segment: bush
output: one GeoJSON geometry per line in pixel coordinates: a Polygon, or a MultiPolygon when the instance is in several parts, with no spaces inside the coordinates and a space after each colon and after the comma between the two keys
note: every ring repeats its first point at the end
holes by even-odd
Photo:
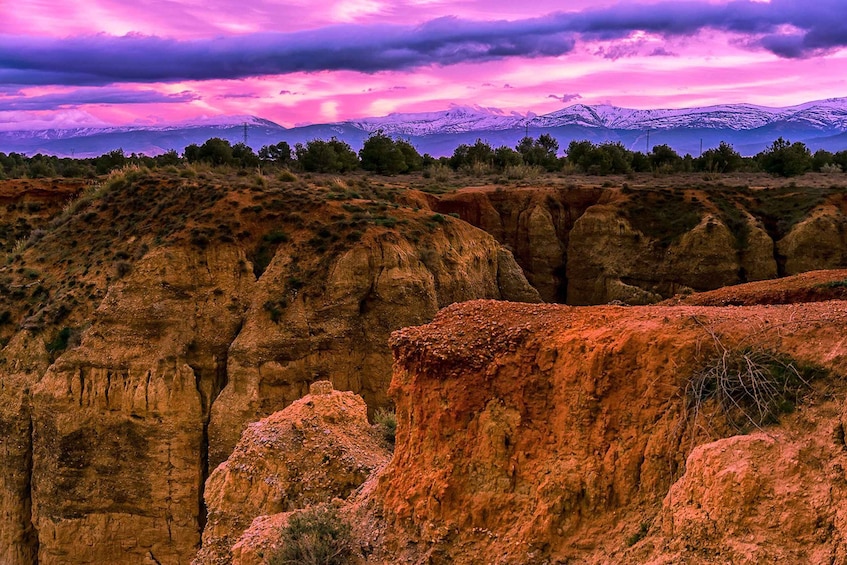
{"type": "Polygon", "coordinates": [[[342,565],[349,562],[352,555],[352,543],[351,528],[339,516],[335,508],[327,505],[319,505],[292,515],[281,533],[281,547],[275,554],[270,556],[267,562],[271,565],[342,565]]]}
{"type": "Polygon", "coordinates": [[[382,408],[376,410],[374,417],[374,422],[379,428],[385,439],[392,445],[395,443],[397,422],[395,411],[382,408]]]}
{"type": "Polygon", "coordinates": [[[823,370],[816,367],[798,364],[788,356],[753,347],[727,348],[715,334],[709,332],[715,344],[715,353],[692,377],[687,384],[686,391],[688,414],[695,420],[704,413],[703,408],[708,403],[713,403],[717,410],[736,431],[743,432],[752,426],[758,428],[770,424],[778,423],[780,415],[791,412],[804,391],[808,390],[811,380],[823,374],[823,370]]]}

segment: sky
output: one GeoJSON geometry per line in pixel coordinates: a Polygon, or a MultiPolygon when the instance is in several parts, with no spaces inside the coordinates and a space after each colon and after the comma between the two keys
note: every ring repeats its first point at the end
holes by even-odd
{"type": "Polygon", "coordinates": [[[163,124],[224,115],[256,115],[287,127],[409,112],[441,111],[456,105],[471,105],[511,112],[544,114],[575,103],[608,104],[631,108],[677,108],[741,102],[782,107],[820,99],[847,96],[847,0],[688,0],[684,1],[516,0],[325,0],[137,0],[131,5],[124,0],[0,0],[0,130],[163,124]]]}

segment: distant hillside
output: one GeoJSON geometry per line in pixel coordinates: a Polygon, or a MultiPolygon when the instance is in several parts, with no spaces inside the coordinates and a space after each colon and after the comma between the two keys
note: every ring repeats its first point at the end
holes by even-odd
{"type": "Polygon", "coordinates": [[[358,149],[369,134],[378,130],[410,141],[422,152],[436,156],[449,155],[457,145],[483,139],[494,146],[513,146],[525,135],[537,136],[544,133],[554,135],[563,150],[571,140],[622,142],[628,148],[647,152],[654,145],[667,144],[680,153],[695,155],[726,140],[744,155],[757,154],[779,136],[806,143],[812,150],[823,149],[835,151],[847,148],[847,98],[835,98],[781,108],[739,104],[679,109],[635,110],[606,105],[593,106],[578,104],[544,115],[506,113],[496,109],[459,106],[440,112],[393,114],[387,116],[290,128],[254,116],[222,116],[200,121],[153,127],[132,126],[122,127],[0,132],[0,152],[41,153],[63,156],[92,157],[121,147],[127,153],[160,154],[172,149],[181,152],[186,145],[219,136],[234,143],[244,140],[246,124],[247,143],[255,149],[284,140],[291,144],[336,137],[358,149]]]}

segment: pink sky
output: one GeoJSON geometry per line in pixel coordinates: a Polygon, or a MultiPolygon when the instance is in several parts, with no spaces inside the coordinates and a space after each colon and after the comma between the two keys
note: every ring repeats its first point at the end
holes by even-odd
{"type": "Polygon", "coordinates": [[[780,107],[847,94],[847,10],[841,0],[804,1],[790,0],[745,0],[666,2],[451,0],[359,0],[316,3],[309,1],[153,0],[130,6],[122,0],[57,1],[53,0],[5,0],[0,25],[0,129],[167,122],[221,114],[252,114],[289,126],[406,112],[442,110],[453,104],[495,107],[508,111],[546,113],[576,102],[640,108],[668,108],[742,102],[780,107]]]}

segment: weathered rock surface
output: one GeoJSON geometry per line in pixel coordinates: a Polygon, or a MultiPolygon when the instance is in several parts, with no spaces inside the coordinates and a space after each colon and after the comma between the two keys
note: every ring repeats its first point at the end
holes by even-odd
{"type": "MultiPolygon", "coordinates": [[[[509,247],[548,299],[647,302],[685,291],[788,271],[838,264],[844,210],[837,198],[824,199],[808,219],[787,226],[774,254],[774,218],[746,214],[746,248],[739,248],[739,229],[708,204],[696,223],[666,245],[636,228],[618,188],[463,191],[443,197],[418,196],[406,207],[382,185],[358,187],[373,193],[361,200],[337,186],[277,183],[273,178],[199,170],[153,173],[137,170],[116,177],[60,211],[53,194],[8,200],[14,218],[47,223],[0,268],[0,415],[0,562],[16,565],[63,563],[187,563],[195,555],[206,518],[203,496],[207,472],[231,454],[247,424],[284,408],[321,378],[362,395],[370,407],[387,404],[391,370],[390,331],[426,322],[448,304],[481,297],[532,302],[539,299],[510,252],[488,234],[446,214],[454,212],[488,231],[509,247]]],[[[682,424],[681,383],[711,339],[692,316],[739,344],[754,336],[770,347],[844,374],[843,303],[753,308],[687,307],[567,309],[477,304],[447,309],[433,326],[400,334],[394,394],[407,430],[386,478],[363,485],[361,524],[372,524],[374,559],[488,560],[529,563],[546,556],[602,562],[611,555],[636,562],[643,556],[687,555],[654,519],[644,543],[622,546],[647,517],[698,528],[685,505],[706,505],[694,482],[679,487],[689,502],[661,510],[661,501],[681,476],[690,450],[710,439],[682,424]]],[[[825,289],[771,290],[770,303],[843,298],[840,276],[814,280],[825,289]]],[[[720,481],[695,472],[697,465],[723,465],[721,458],[708,450],[690,460],[691,474],[720,488],[720,481]]],[[[841,528],[816,499],[798,512],[841,528]]],[[[739,292],[710,298],[712,304],[755,304],[760,299],[739,292]]],[[[231,556],[248,562],[258,556],[244,537],[231,556]]],[[[817,474],[802,475],[815,493],[817,474]]],[[[6,249],[20,234],[7,230],[6,249]]],[[[826,541],[824,549],[837,556],[841,550],[826,541]]],[[[703,546],[718,547],[722,541],[713,536],[703,546]]],[[[750,556],[779,556],[766,548],[750,556]]],[[[785,556],[819,555],[793,549],[785,556]]]]}
{"type": "Polygon", "coordinates": [[[31,489],[32,473],[32,422],[30,390],[49,365],[49,357],[42,341],[22,331],[7,345],[6,350],[15,354],[5,358],[2,366],[3,378],[0,384],[0,454],[2,460],[0,467],[0,557],[0,562],[11,565],[26,565],[37,562],[37,533],[33,526],[31,489]]]}
{"type": "Polygon", "coordinates": [[[258,282],[253,295],[253,305],[229,351],[228,384],[212,408],[212,420],[209,427],[210,459],[212,466],[227,458],[245,425],[279,409],[305,394],[311,381],[329,378],[339,390],[350,390],[362,395],[370,406],[386,405],[392,358],[386,342],[392,329],[420,324],[432,319],[440,307],[478,297],[537,302],[539,296],[527,283],[510,254],[488,236],[466,224],[450,218],[438,232],[415,244],[391,231],[366,238],[333,260],[319,293],[286,288],[286,283],[293,275],[290,256],[279,253],[258,282]],[[290,302],[276,323],[263,311],[264,303],[282,297],[290,302]]]}
{"type": "Polygon", "coordinates": [[[748,217],[749,240],[744,252],[735,251],[734,236],[719,217],[709,214],[703,216],[699,224],[665,249],[636,230],[618,212],[618,205],[604,207],[596,205],[578,220],[572,233],[568,267],[569,304],[586,305],[618,300],[632,304],[647,304],[686,290],[708,290],[737,283],[742,272],[752,281],[777,276],[777,265],[773,255],[773,243],[764,231],[748,217]]]}
{"type": "Polygon", "coordinates": [[[811,270],[843,268],[847,263],[847,216],[839,206],[831,204],[814,210],[812,215],[798,223],[777,245],[779,253],[784,257],[786,274],[791,275],[811,270]]]}
{"type": "Polygon", "coordinates": [[[164,563],[185,563],[197,547],[204,516],[200,504],[205,468],[206,431],[211,403],[226,383],[227,350],[240,325],[240,310],[228,306],[241,303],[252,284],[252,273],[235,268],[241,256],[235,247],[218,247],[199,254],[176,248],[154,250],[140,262],[126,279],[113,286],[101,305],[91,328],[84,334],[81,344],[58,358],[33,388],[33,519],[39,534],[39,563],[140,563],[154,559],[164,563]]]}
{"type": "Polygon", "coordinates": [[[546,302],[564,302],[567,283],[565,277],[566,253],[571,232],[577,219],[591,206],[608,196],[595,189],[559,188],[555,189],[529,189],[519,190],[471,189],[430,199],[430,207],[440,212],[458,214],[461,219],[486,231],[511,249],[530,282],[546,302]]]}
{"type": "Polygon", "coordinates": [[[300,398],[314,381],[332,376],[337,387],[362,393],[374,407],[388,402],[385,392],[392,371],[388,334],[403,325],[425,323],[445,304],[475,297],[539,300],[511,256],[490,235],[450,217],[431,223],[431,214],[397,206],[384,227],[371,218],[389,208],[387,202],[344,203],[353,213],[316,192],[243,184],[227,189],[189,177],[168,177],[139,171],[116,178],[52,220],[42,239],[30,243],[17,261],[25,265],[0,277],[14,291],[0,297],[6,312],[0,330],[9,341],[0,360],[0,450],[4,463],[0,478],[0,561],[13,565],[95,563],[188,563],[196,553],[206,516],[202,490],[209,470],[231,453],[244,427],[300,398]],[[151,202],[164,212],[162,220],[134,214],[151,202]],[[279,208],[298,205],[300,210],[281,222],[279,208]],[[330,216],[339,224],[340,236],[326,228],[330,216]]]}
{"type": "Polygon", "coordinates": [[[511,249],[527,277],[545,301],[587,305],[620,301],[631,304],[651,304],[680,292],[707,291],[725,286],[814,270],[847,267],[846,199],[836,192],[811,209],[807,218],[791,216],[808,203],[786,189],[728,192],[724,189],[694,190],[592,188],[530,188],[507,190],[484,187],[464,189],[452,194],[420,199],[420,203],[440,212],[457,214],[464,220],[484,230],[511,249]],[[668,224],[647,234],[635,224],[642,212],[629,213],[632,207],[657,208],[655,221],[668,224]],[[674,230],[678,216],[694,213],[700,219],[668,241],[661,239],[674,230]],[[794,198],[784,209],[773,213],[761,201],[794,198]]]}
{"type": "MultiPolygon", "coordinates": [[[[203,548],[195,562],[199,564],[232,562],[231,548],[255,519],[259,519],[256,528],[265,530],[266,522],[279,522],[271,516],[330,501],[335,498],[346,498],[374,472],[389,462],[390,452],[382,439],[377,435],[367,419],[367,407],[362,398],[350,392],[333,391],[330,381],[318,381],[310,386],[310,394],[294,402],[285,409],[247,427],[231,456],[214,471],[208,479],[205,495],[209,515],[203,535],[203,548]]],[[[249,543],[256,535],[251,532],[239,546],[237,562],[244,562],[247,553],[255,554],[255,546],[262,543],[249,543]]]]}
{"type": "Polygon", "coordinates": [[[835,402],[823,398],[821,413],[813,404],[786,418],[786,440],[773,442],[767,432],[716,441],[689,417],[684,391],[688,378],[706,362],[714,333],[729,347],[743,347],[754,334],[755,345],[824,367],[840,378],[847,374],[847,301],[725,308],[684,306],[571,308],[545,305],[514,305],[477,301],[448,307],[431,324],[394,333],[396,362],[391,391],[397,405],[398,431],[396,453],[363,507],[374,504],[386,518],[384,552],[373,557],[436,563],[621,562],[678,562],[672,555],[709,562],[754,561],[779,556],[809,558],[843,555],[843,520],[837,506],[843,445],[832,442],[840,427],[844,387],[835,402]],[[775,549],[785,534],[774,526],[796,506],[797,516],[787,522],[794,545],[781,553],[775,549]],[[820,430],[813,447],[800,438],[820,430]],[[737,544],[713,553],[735,533],[737,544]],[[831,417],[810,428],[808,423],[829,413],[831,417]]]}

